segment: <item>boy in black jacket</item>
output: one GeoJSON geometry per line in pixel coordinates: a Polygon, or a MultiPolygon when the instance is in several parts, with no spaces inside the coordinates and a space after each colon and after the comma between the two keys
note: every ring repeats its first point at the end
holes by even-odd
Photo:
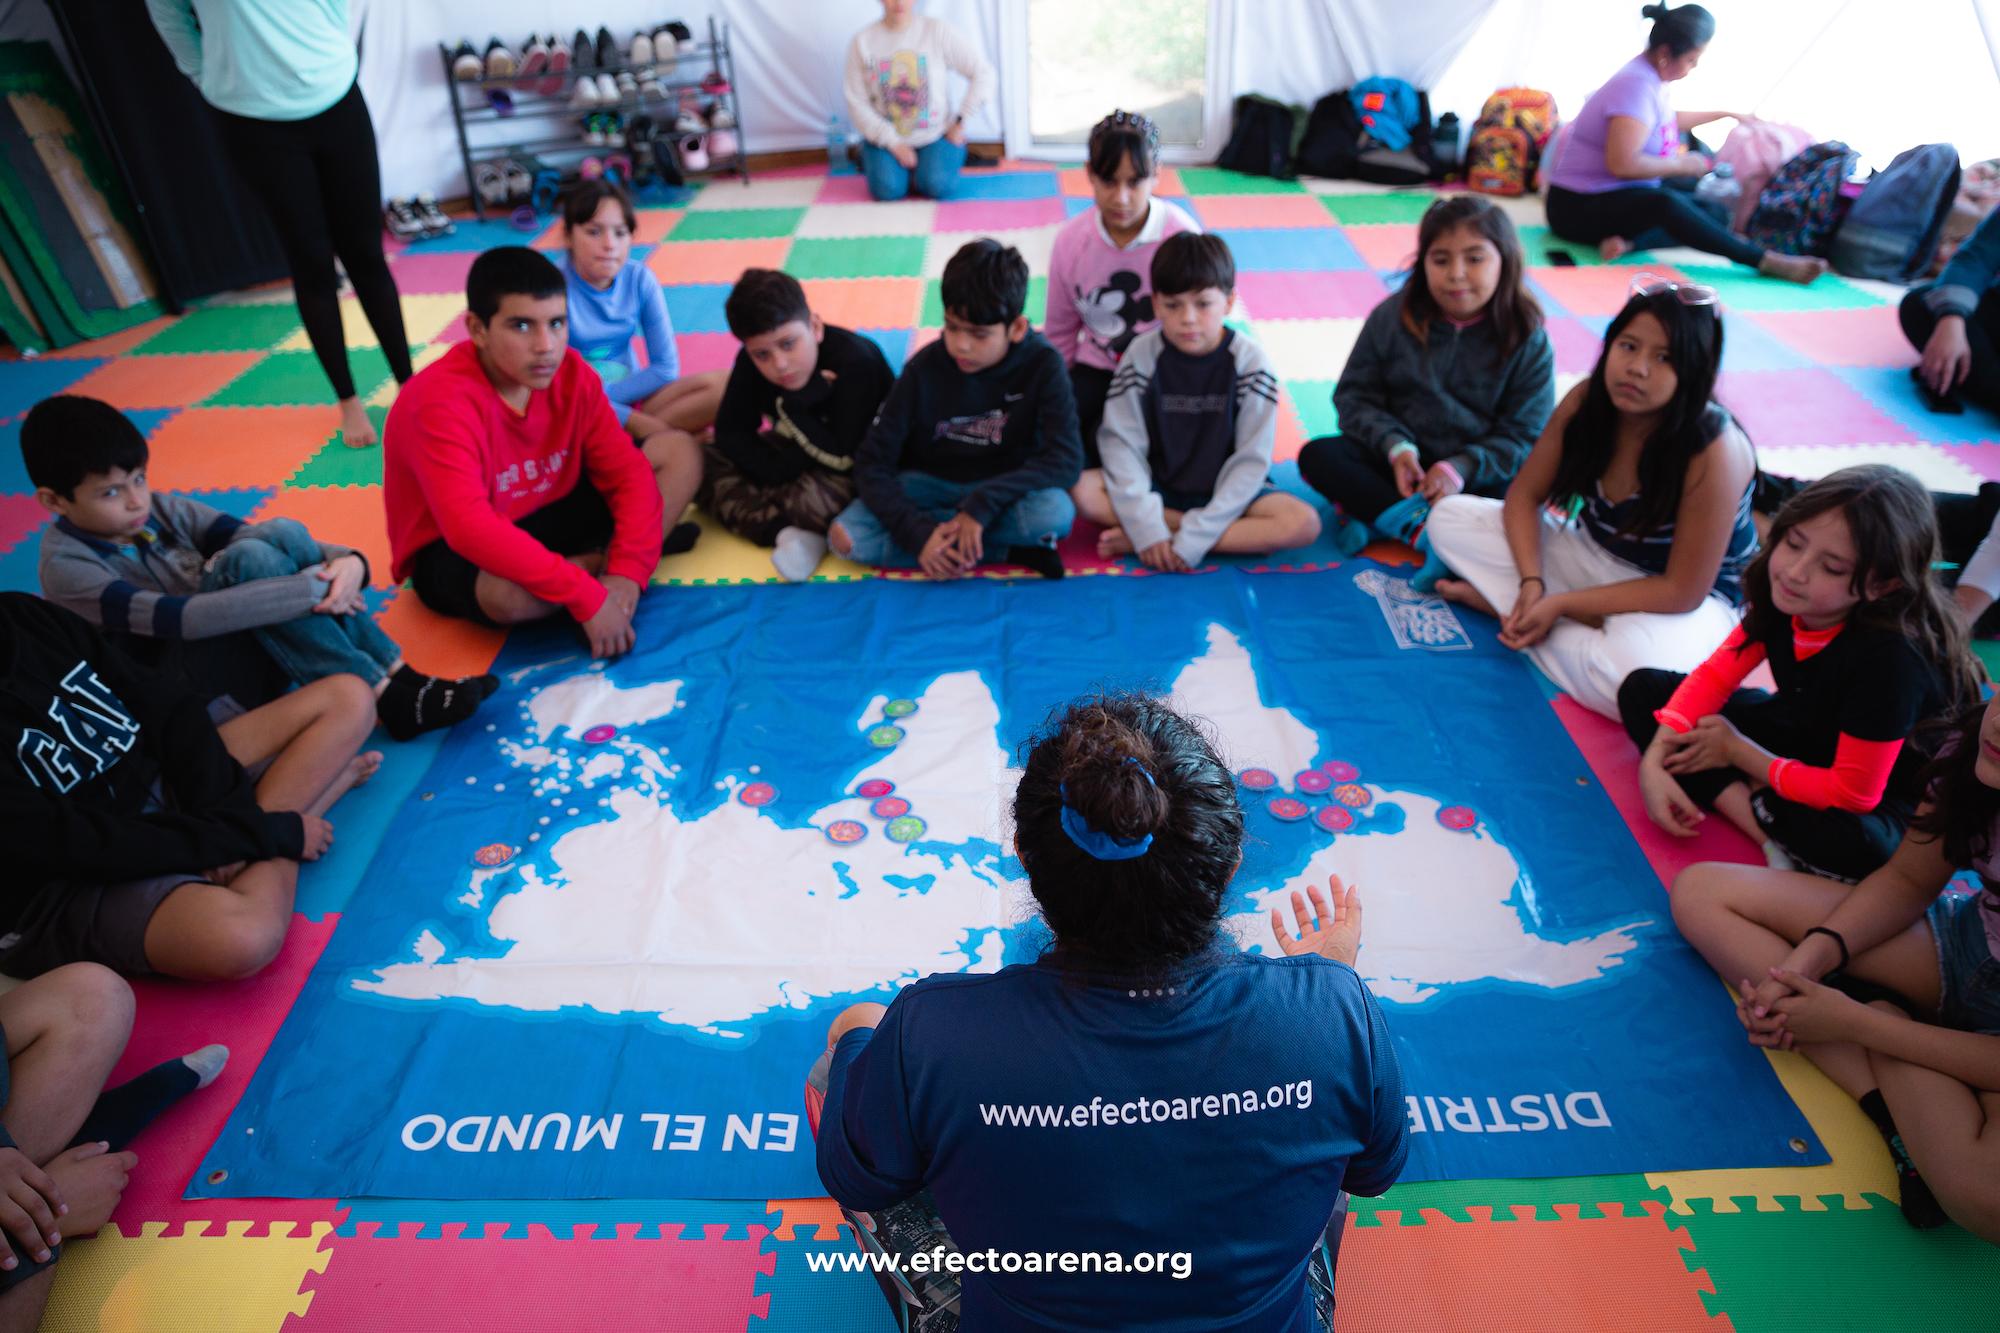
{"type": "Polygon", "coordinates": [[[774,546],[773,563],[781,577],[794,582],[808,578],[827,551],[827,527],[854,499],[853,471],[856,451],[896,377],[873,340],[821,321],[811,310],[800,282],[779,270],[746,269],[727,299],[725,311],[731,332],[742,342],[715,419],[713,441],[706,446],[701,505],[728,530],[761,546],[774,546]]]}
{"type": "Polygon", "coordinates": [[[842,513],[828,534],[835,552],[880,567],[918,565],[931,579],[961,578],[989,554],[1053,578],[1063,575],[1054,544],[1071,529],[1076,511],[1067,491],[1079,478],[1082,456],[1073,396],[1062,357],[1046,339],[1031,330],[1024,314],[1029,271],[1019,252],[985,237],[963,246],[946,265],[942,281],[944,336],[911,358],[862,445],[855,469],[859,499],[842,513]]]}
{"type": "Polygon", "coordinates": [[[333,841],[325,810],[380,763],[380,753],[356,754],[375,721],[372,693],[355,675],[328,676],[217,727],[197,695],[130,662],[78,616],[31,596],[0,593],[0,831],[10,863],[0,893],[0,973],[29,977],[73,961],[97,961],[126,972],[156,972],[192,979],[241,978],[258,972],[277,954],[289,927],[299,861],[317,859],[333,841]],[[243,765],[263,769],[254,784],[243,765]]]}

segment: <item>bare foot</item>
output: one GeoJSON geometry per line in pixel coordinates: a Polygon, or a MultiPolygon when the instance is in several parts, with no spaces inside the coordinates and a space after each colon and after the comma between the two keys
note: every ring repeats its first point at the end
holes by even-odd
{"type": "Polygon", "coordinates": [[[1495,609],[1472,584],[1464,580],[1447,578],[1440,578],[1435,585],[1435,591],[1443,599],[1469,608],[1496,619],[1500,616],[1495,609]]]}
{"type": "Polygon", "coordinates": [[[71,1147],[43,1167],[60,1191],[67,1210],[56,1222],[65,1239],[91,1235],[102,1228],[117,1205],[138,1157],[130,1152],[107,1153],[99,1142],[71,1147]]]}
{"type": "Polygon", "coordinates": [[[1810,284],[1824,274],[1829,267],[1827,261],[1819,257],[1786,255],[1773,251],[1767,251],[1758,264],[1758,270],[1761,274],[1801,284],[1810,284]]]}
{"type": "Polygon", "coordinates": [[[1100,534],[1097,546],[1099,558],[1108,558],[1132,553],[1135,549],[1122,527],[1108,527],[1100,534]]]}
{"type": "Polygon", "coordinates": [[[376,774],[383,760],[383,754],[379,751],[369,750],[356,755],[315,802],[310,805],[305,813],[321,817],[344,795],[354,787],[364,784],[376,774]]]}
{"type": "Polygon", "coordinates": [[[1605,239],[1599,243],[1598,252],[1601,259],[1605,262],[1614,262],[1632,252],[1634,248],[1631,242],[1625,238],[1613,236],[1605,239]]]}
{"type": "Polygon", "coordinates": [[[338,405],[341,417],[341,435],[344,444],[352,448],[372,447],[378,443],[378,437],[375,427],[358,398],[347,398],[339,401],[338,405]]]}

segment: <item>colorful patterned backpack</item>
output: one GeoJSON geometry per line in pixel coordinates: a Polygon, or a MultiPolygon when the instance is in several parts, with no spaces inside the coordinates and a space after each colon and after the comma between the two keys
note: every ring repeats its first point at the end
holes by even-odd
{"type": "Polygon", "coordinates": [[[1533,190],[1539,161],[1561,121],[1552,94],[1530,88],[1505,88],[1488,98],[1474,127],[1466,152],[1465,179],[1472,190],[1496,195],[1517,196],[1533,190]]]}
{"type": "Polygon", "coordinates": [[[1783,254],[1824,256],[1849,204],[1840,189],[1858,164],[1859,154],[1837,139],[1812,145],[1785,163],[1762,190],[1744,232],[1752,241],[1783,254]]]}

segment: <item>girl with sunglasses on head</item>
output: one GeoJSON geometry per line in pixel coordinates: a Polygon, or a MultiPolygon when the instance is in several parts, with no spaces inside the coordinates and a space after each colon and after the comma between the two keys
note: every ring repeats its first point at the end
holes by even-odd
{"type": "Polygon", "coordinates": [[[857,1004],[839,1015],[807,1087],[821,1182],[855,1219],[860,1243],[896,1253],[946,1244],[973,1260],[988,1250],[1036,1257],[1064,1251],[1175,1256],[1172,1271],[967,1271],[949,1287],[919,1278],[900,1324],[908,1329],[1331,1329],[1334,1255],[1346,1217],[1344,1192],[1378,1195],[1398,1178],[1410,1130],[1398,1061],[1379,1006],[1353,967],[1361,939],[1360,900],[1337,879],[1271,914],[1278,949],[1249,956],[1222,925],[1247,837],[1234,779],[1198,726],[1153,697],[1123,695],[1078,701],[1028,742],[1012,813],[1016,850],[1052,942],[1039,959],[991,973],[932,976],[903,988],[889,1006],[857,1004]]]}
{"type": "Polygon", "coordinates": [[[1152,197],[1158,174],[1159,131],[1148,117],[1120,110],[1098,122],[1089,135],[1086,174],[1095,205],[1070,220],[1058,231],[1050,257],[1046,319],[1043,331],[1068,366],[1078,414],[1085,468],[1101,467],[1097,437],[1112,376],[1122,354],[1137,336],[1157,326],[1149,277],[1153,255],[1165,239],[1181,232],[1200,232],[1200,224],[1179,205],[1152,197]]]}
{"type": "Polygon", "coordinates": [[[1930,752],[1918,730],[1979,700],[1979,675],[1958,616],[1932,570],[1940,546],[1930,496],[1914,478],[1891,466],[1876,464],[1843,469],[1805,487],[1778,511],[1762,552],[1745,572],[1745,619],[1692,674],[1648,668],[1633,672],[1619,690],[1619,705],[1627,732],[1643,750],[1640,786],[1652,820],[1671,835],[1694,837],[1706,809],[1716,810],[1763,847],[1768,863],[1853,882],[1887,862],[1922,796],[1918,773],[1930,752]],[[1746,675],[1768,660],[1777,691],[1740,688],[1746,675]]]}
{"type": "Polygon", "coordinates": [[[1735,627],[1744,573],[1758,545],[1750,505],[1756,458],[1749,439],[1713,395],[1723,349],[1723,328],[1713,289],[1640,277],[1631,298],[1610,324],[1592,375],[1564,396],[1502,501],[1464,495],[1443,498],[1432,510],[1426,530],[1432,554],[1454,574],[1437,582],[1441,596],[1502,620],[1501,642],[1525,653],[1577,702],[1607,717],[1618,718],[1617,693],[1625,678],[1641,666],[1690,671],[1735,627]]]}
{"type": "Polygon", "coordinates": [[[1647,4],[1641,13],[1653,21],[1646,48],[1587,99],[1548,167],[1545,193],[1549,226],[1557,237],[1597,247],[1601,258],[1611,262],[1632,251],[1682,245],[1717,254],[1774,277],[1809,284],[1827,270],[1826,260],[1769,251],[1706,214],[1689,195],[1692,182],[1712,170],[1711,160],[1701,152],[1682,150],[1682,136],[1697,126],[1726,117],[1748,120],[1744,113],[1721,111],[1674,112],[1667,86],[1693,73],[1715,32],[1715,18],[1699,4],[1647,4]]]}

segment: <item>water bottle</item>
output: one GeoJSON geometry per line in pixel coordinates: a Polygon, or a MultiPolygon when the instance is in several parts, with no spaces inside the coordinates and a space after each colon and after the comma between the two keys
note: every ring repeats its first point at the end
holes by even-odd
{"type": "Polygon", "coordinates": [[[1733,167],[1730,163],[1720,162],[1696,182],[1695,193],[1698,199],[1720,206],[1726,211],[1733,210],[1742,194],[1741,184],[1734,178],[1733,167]]]}
{"type": "Polygon", "coordinates": [[[827,146],[830,176],[854,175],[856,169],[849,155],[850,136],[845,121],[838,113],[829,118],[827,137],[827,146]]]}

